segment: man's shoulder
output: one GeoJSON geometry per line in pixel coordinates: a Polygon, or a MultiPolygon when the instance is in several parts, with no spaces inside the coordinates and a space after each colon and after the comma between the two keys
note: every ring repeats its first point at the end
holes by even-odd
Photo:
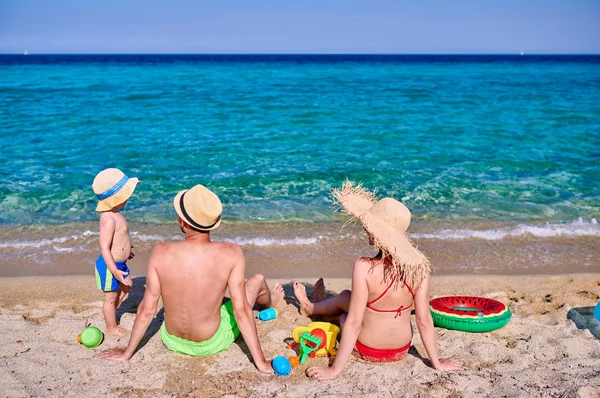
{"type": "Polygon", "coordinates": [[[232,254],[244,255],[243,254],[243,252],[241,248],[238,244],[231,242],[212,242],[213,248],[221,252],[226,252],[232,254]]]}
{"type": "Polygon", "coordinates": [[[153,253],[157,253],[158,254],[167,252],[171,250],[177,246],[181,244],[181,242],[161,242],[156,244],[153,248],[153,253]]]}

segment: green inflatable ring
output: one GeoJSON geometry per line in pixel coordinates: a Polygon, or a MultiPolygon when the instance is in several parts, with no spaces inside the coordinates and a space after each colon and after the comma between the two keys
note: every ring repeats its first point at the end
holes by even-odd
{"type": "Polygon", "coordinates": [[[432,299],[430,302],[430,309],[435,327],[436,326],[448,329],[470,332],[489,332],[504,327],[510,320],[512,315],[509,308],[504,304],[498,301],[486,298],[469,296],[448,296],[432,299]]]}

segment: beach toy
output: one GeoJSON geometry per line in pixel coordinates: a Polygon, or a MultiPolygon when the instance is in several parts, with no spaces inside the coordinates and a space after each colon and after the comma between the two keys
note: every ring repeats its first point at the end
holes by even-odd
{"type": "Polygon", "coordinates": [[[600,301],[596,306],[593,313],[596,320],[596,321],[600,322],[600,301]]]}
{"type": "Polygon", "coordinates": [[[276,309],[274,308],[267,308],[267,309],[260,311],[257,316],[260,320],[265,321],[267,321],[272,320],[276,318],[278,314],[276,309]]]}
{"type": "Polygon", "coordinates": [[[276,356],[272,361],[272,366],[274,370],[277,375],[286,376],[291,372],[292,366],[289,360],[286,358],[282,356],[276,356]]]}
{"type": "Polygon", "coordinates": [[[94,348],[98,346],[102,343],[104,336],[101,330],[93,326],[86,327],[78,336],[77,339],[78,342],[88,348],[94,348]]]}
{"type": "Polygon", "coordinates": [[[304,332],[300,339],[300,354],[299,363],[304,363],[309,356],[312,358],[317,350],[321,348],[326,343],[323,339],[308,332],[304,332]]]}
{"type": "Polygon", "coordinates": [[[315,351],[314,356],[337,356],[337,349],[335,348],[337,335],[340,331],[340,327],[328,322],[312,322],[306,327],[297,327],[293,332],[293,337],[296,343],[300,343],[300,338],[305,332],[309,332],[309,334],[315,329],[321,329],[325,334],[325,344],[315,351]]]}
{"type": "Polygon", "coordinates": [[[471,332],[489,332],[504,327],[510,320],[512,315],[509,308],[504,304],[498,301],[491,299],[479,297],[465,296],[448,296],[434,299],[430,301],[430,310],[435,326],[442,327],[447,329],[471,332]]]}
{"type": "Polygon", "coordinates": [[[294,368],[298,366],[299,366],[299,361],[298,357],[294,356],[289,356],[288,359],[293,369],[294,368]]]}

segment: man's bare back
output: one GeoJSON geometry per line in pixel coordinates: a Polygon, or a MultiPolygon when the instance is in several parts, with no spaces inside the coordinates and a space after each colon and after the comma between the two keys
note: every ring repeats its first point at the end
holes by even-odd
{"type": "Polygon", "coordinates": [[[156,272],[160,283],[165,315],[165,322],[167,330],[171,334],[188,340],[200,342],[208,339],[214,335],[221,321],[220,309],[226,291],[229,278],[234,266],[244,262],[243,253],[237,245],[231,243],[213,242],[202,243],[187,240],[183,242],[164,243],[157,246],[154,251],[156,272]]]}

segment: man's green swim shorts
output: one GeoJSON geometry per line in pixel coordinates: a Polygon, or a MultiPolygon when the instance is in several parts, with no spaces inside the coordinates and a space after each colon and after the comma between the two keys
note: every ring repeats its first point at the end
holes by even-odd
{"type": "Polygon", "coordinates": [[[167,330],[164,321],[160,332],[161,339],[164,344],[169,350],[180,353],[196,356],[203,356],[215,354],[228,349],[240,332],[233,314],[232,302],[229,301],[220,307],[221,317],[221,322],[218,329],[212,337],[207,340],[200,342],[190,341],[170,334],[167,330]]]}

